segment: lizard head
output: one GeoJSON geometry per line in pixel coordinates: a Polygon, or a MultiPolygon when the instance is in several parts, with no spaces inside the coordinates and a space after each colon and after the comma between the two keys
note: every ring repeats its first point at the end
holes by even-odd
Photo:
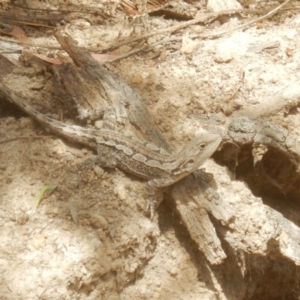
{"type": "Polygon", "coordinates": [[[176,175],[182,174],[182,177],[197,170],[201,164],[215,152],[219,145],[222,139],[219,135],[207,133],[200,133],[195,136],[177,155],[177,166],[176,170],[174,170],[173,174],[176,175]]]}

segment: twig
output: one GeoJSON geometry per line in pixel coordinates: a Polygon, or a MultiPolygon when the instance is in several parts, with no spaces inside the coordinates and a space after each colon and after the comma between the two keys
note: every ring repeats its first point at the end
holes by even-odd
{"type": "MultiPolygon", "coordinates": [[[[210,19],[214,19],[224,15],[228,15],[236,13],[249,12],[249,10],[241,9],[236,10],[229,10],[223,11],[216,13],[210,13],[195,19],[169,27],[153,32],[128,40],[126,40],[117,44],[95,50],[96,49],[87,49],[95,52],[106,51],[118,48],[121,46],[130,44],[153,36],[170,32],[174,32],[182,29],[188,26],[206,22],[210,19]]],[[[274,9],[263,16],[251,21],[247,23],[222,32],[196,36],[194,37],[203,38],[216,37],[235,30],[245,28],[254,23],[267,18],[274,14],[291,0],[286,0],[286,1],[274,9]]],[[[49,45],[38,45],[33,43],[27,42],[26,43],[15,40],[7,39],[3,37],[0,37],[0,40],[8,41],[8,42],[36,47],[44,48],[61,50],[61,47],[57,46],[49,45]]],[[[118,57],[110,61],[110,60],[103,62],[105,63],[114,61],[128,56],[144,50],[144,47],[134,50],[130,54],[123,57],[118,57]]],[[[182,38],[175,38],[171,41],[179,40],[182,38]]],[[[153,45],[149,45],[148,47],[153,47],[153,45]]],[[[292,7],[287,9],[293,9],[292,7]]]]}
{"type": "MultiPolygon", "coordinates": [[[[156,35],[163,33],[175,31],[182,29],[190,25],[193,25],[197,23],[206,21],[211,18],[219,16],[225,14],[234,13],[238,10],[232,11],[222,11],[217,14],[215,13],[209,14],[203,17],[185,22],[185,23],[166,28],[158,31],[146,34],[128,41],[124,41],[118,44],[113,46],[113,48],[117,48],[123,45],[127,44],[156,35]]],[[[271,17],[291,0],[286,0],[286,1],[274,9],[270,11],[266,14],[260,17],[250,21],[246,23],[236,27],[216,33],[203,34],[190,36],[191,39],[200,38],[218,37],[219,36],[236,30],[245,28],[252,24],[264,19],[271,17]]],[[[182,37],[173,37],[164,39],[152,44],[135,49],[126,53],[124,53],[114,58],[103,61],[102,64],[107,64],[130,56],[139,52],[145,51],[156,46],[160,44],[164,44],[173,41],[177,41],[182,39],[182,37]]],[[[109,48],[112,49],[112,47],[109,48]]]]}
{"type": "MultiPolygon", "coordinates": [[[[140,52],[149,50],[154,47],[158,45],[167,43],[172,41],[176,41],[179,39],[176,37],[172,37],[174,38],[167,38],[159,41],[155,43],[138,48],[128,52],[122,54],[118,56],[111,59],[106,60],[101,63],[102,65],[109,63],[122,59],[137,53],[140,52]]],[[[182,38],[183,37],[179,38],[182,39],[182,38]]]]}
{"type": "MultiPolygon", "coordinates": [[[[170,32],[174,32],[195,24],[207,22],[210,19],[215,19],[221,16],[244,12],[248,12],[250,10],[241,9],[236,10],[225,10],[223,11],[210,13],[195,19],[187,21],[183,23],[162,29],[160,30],[145,34],[145,35],[121,42],[117,44],[103,48],[101,48],[101,51],[105,51],[117,48],[121,46],[130,44],[137,41],[151,37],[156,35],[163,34],[170,32]]],[[[277,7],[261,17],[260,17],[241,25],[234,28],[217,33],[212,33],[204,35],[198,35],[198,37],[203,38],[212,37],[216,37],[229,32],[239,29],[245,28],[252,24],[262,20],[270,17],[280,10],[283,6],[287,4],[290,0],[286,0],[286,1],[277,7]]],[[[138,50],[141,51],[143,50],[138,50]]]]}
{"type": "Polygon", "coordinates": [[[250,21],[246,23],[236,27],[226,30],[217,33],[213,33],[201,35],[197,36],[200,38],[205,38],[218,37],[222,35],[239,29],[243,29],[255,23],[264,19],[266,19],[272,16],[280,10],[283,6],[287,4],[290,0],[286,0],[285,2],[278,6],[274,9],[270,11],[266,14],[260,17],[250,21]]]}
{"type": "Polygon", "coordinates": [[[4,37],[5,36],[1,36],[0,39],[0,40],[15,44],[21,45],[24,46],[29,46],[41,48],[44,48],[57,50],[61,50],[63,49],[59,46],[47,45],[38,44],[29,42],[22,42],[18,40],[4,37]]]}
{"type": "Polygon", "coordinates": [[[121,46],[130,44],[156,35],[163,34],[180,30],[191,25],[194,25],[198,23],[202,23],[207,21],[212,18],[213,19],[223,15],[236,13],[236,10],[226,10],[228,11],[224,11],[216,13],[210,13],[195,19],[182,23],[159,30],[128,40],[123,41],[117,44],[113,45],[103,48],[101,48],[101,51],[105,51],[121,47],[121,46]]]}

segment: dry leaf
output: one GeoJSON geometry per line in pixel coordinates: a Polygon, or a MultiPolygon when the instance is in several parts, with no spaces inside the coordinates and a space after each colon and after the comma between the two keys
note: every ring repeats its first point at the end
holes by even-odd
{"type": "Polygon", "coordinates": [[[294,52],[293,49],[288,48],[287,47],[285,51],[287,55],[287,56],[291,57],[294,56],[294,52]]]}
{"type": "Polygon", "coordinates": [[[5,32],[5,33],[13,36],[23,43],[26,43],[27,41],[27,37],[25,33],[19,26],[13,25],[12,28],[13,29],[9,32],[5,32]]]}

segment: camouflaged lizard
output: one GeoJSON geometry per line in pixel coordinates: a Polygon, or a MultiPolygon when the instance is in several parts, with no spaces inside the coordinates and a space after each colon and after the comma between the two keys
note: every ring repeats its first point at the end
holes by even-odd
{"type": "Polygon", "coordinates": [[[47,126],[53,131],[73,141],[75,141],[97,150],[97,154],[94,159],[102,166],[112,168],[117,167],[124,171],[132,174],[138,177],[148,180],[148,186],[155,191],[158,188],[169,186],[198,169],[201,164],[215,152],[221,141],[221,137],[215,134],[205,133],[197,134],[182,150],[175,154],[169,153],[163,149],[147,142],[141,142],[112,130],[104,129],[97,130],[89,129],[74,125],[68,125],[47,116],[39,112],[24,102],[20,96],[10,90],[4,83],[0,81],[0,89],[4,96],[10,100],[36,120],[47,126]]]}

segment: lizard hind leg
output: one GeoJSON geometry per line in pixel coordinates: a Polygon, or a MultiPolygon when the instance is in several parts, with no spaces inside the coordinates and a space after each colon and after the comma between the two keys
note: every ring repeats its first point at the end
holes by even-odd
{"type": "Polygon", "coordinates": [[[110,149],[105,145],[98,144],[97,149],[97,155],[94,155],[93,159],[96,165],[97,164],[101,166],[101,167],[115,169],[118,165],[119,163],[117,157],[114,155],[113,150],[110,149]]]}
{"type": "Polygon", "coordinates": [[[117,160],[113,157],[108,157],[104,155],[98,154],[97,155],[93,155],[89,157],[85,160],[83,164],[83,168],[86,170],[90,170],[94,168],[97,164],[98,165],[104,168],[108,168],[115,169],[117,165],[117,160]]]}

